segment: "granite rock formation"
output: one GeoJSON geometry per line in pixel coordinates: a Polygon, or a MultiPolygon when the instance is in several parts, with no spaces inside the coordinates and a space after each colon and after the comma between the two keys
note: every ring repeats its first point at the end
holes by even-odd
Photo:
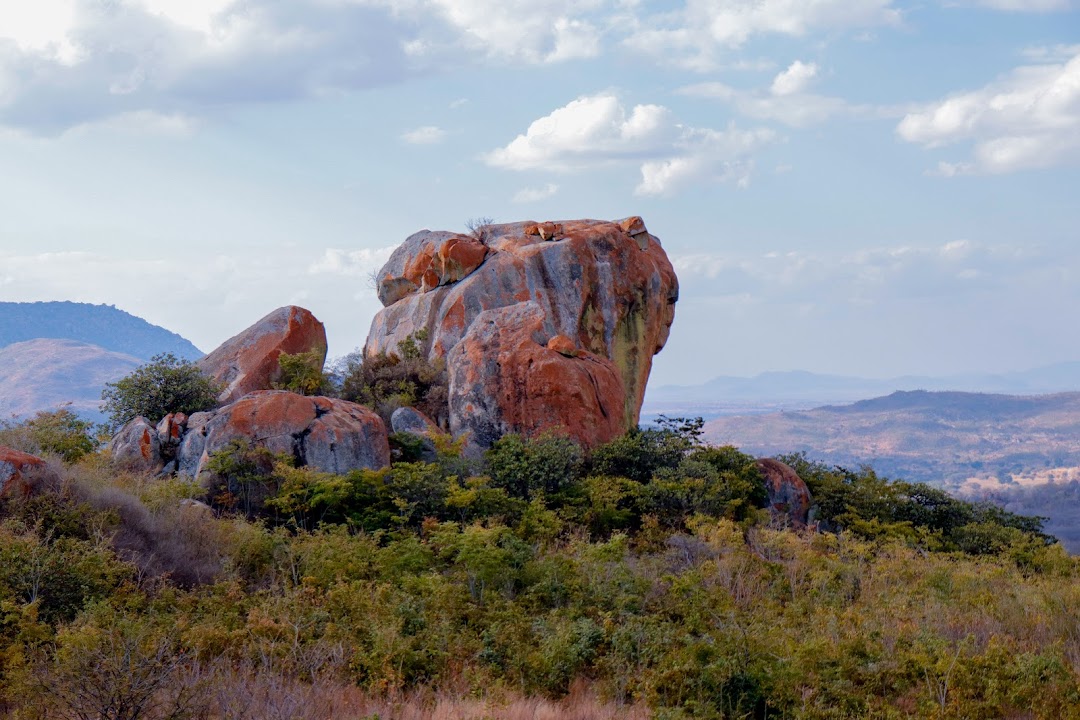
{"type": "Polygon", "coordinates": [[[430,360],[445,358],[451,380],[450,425],[454,433],[469,431],[475,444],[485,447],[502,432],[534,434],[559,425],[588,447],[610,439],[637,425],[652,358],[666,343],[678,295],[678,280],[658,240],[650,234],[639,216],[620,221],[523,222],[481,227],[473,238],[448,233],[424,231],[411,236],[380,271],[378,293],[385,306],[374,318],[365,348],[366,356],[395,351],[400,341],[426,330],[426,351],[430,360]]]}
{"type": "Polygon", "coordinates": [[[179,474],[197,478],[203,473],[211,454],[224,449],[235,439],[293,457],[298,465],[341,474],[357,469],[378,469],[389,465],[390,455],[386,426],[375,413],[358,404],[332,398],[304,396],[285,391],[255,391],[215,411],[194,413],[189,417],[170,415],[160,421],[156,428],[143,418],[137,418],[120,430],[110,445],[113,460],[132,469],[179,474]]]}
{"type": "Polygon", "coordinates": [[[29,494],[34,488],[35,482],[48,473],[47,464],[43,459],[33,455],[6,447],[0,446],[0,496],[11,494],[29,494]]]}

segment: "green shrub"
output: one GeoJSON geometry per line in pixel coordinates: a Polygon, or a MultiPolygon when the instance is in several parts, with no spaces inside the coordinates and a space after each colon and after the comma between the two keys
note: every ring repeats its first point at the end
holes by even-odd
{"type": "Polygon", "coordinates": [[[138,416],[142,416],[155,423],[169,413],[180,412],[187,414],[210,409],[217,405],[217,397],[222,390],[221,386],[208,376],[192,362],[179,359],[169,352],[156,356],[129,375],[115,382],[106,384],[102,393],[103,409],[108,415],[110,429],[115,430],[138,416]]]}
{"type": "Polygon", "coordinates": [[[343,358],[336,371],[341,383],[341,398],[362,404],[376,411],[388,425],[393,411],[400,407],[415,407],[444,428],[448,422],[448,379],[444,362],[427,360],[427,330],[422,330],[401,340],[396,352],[378,354],[371,357],[365,357],[357,351],[343,358]]]}
{"type": "Polygon", "coordinates": [[[274,388],[281,389],[307,396],[318,395],[330,395],[334,393],[334,388],[331,376],[323,371],[323,353],[317,350],[294,354],[282,353],[278,359],[281,376],[274,388]]]}

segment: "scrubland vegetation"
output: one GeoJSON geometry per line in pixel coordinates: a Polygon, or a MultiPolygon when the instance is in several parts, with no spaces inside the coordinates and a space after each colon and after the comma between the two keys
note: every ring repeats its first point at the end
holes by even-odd
{"type": "Polygon", "coordinates": [[[43,416],[0,430],[0,442],[52,453],[55,479],[33,497],[4,497],[0,511],[0,713],[15,718],[745,718],[1061,718],[1080,717],[1080,566],[1041,532],[1038,520],[958,501],[928,487],[883,481],[867,470],[845,471],[789,457],[815,494],[818,530],[796,530],[769,518],[762,480],[750,458],[731,448],[698,447],[694,422],[632,433],[588,455],[562,437],[505,438],[481,461],[466,460],[447,442],[434,463],[400,461],[390,469],[337,476],[303,469],[239,443],[215,458],[213,486],[116,472],[101,453],[68,456],[33,439],[54,436],[56,423],[43,416]]]}

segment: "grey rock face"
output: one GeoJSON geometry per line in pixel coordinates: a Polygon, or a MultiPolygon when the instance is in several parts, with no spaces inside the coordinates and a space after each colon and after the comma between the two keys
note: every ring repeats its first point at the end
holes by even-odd
{"type": "Polygon", "coordinates": [[[112,438],[107,447],[114,462],[123,467],[135,471],[157,473],[164,467],[165,462],[162,456],[160,438],[156,429],[146,418],[139,416],[129,422],[112,438]]]}

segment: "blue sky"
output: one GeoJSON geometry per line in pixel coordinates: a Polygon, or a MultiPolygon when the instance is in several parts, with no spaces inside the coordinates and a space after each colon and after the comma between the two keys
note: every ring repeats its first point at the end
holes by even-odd
{"type": "Polygon", "coordinates": [[[792,369],[877,376],[1013,370],[1080,358],[1080,162],[1080,9],[1073,0],[927,0],[921,4],[873,0],[579,0],[37,0],[33,3],[0,2],[0,299],[108,302],[180,333],[207,351],[280,304],[304,304],[327,324],[333,356],[361,346],[378,303],[366,278],[408,234],[422,228],[460,230],[475,216],[504,221],[643,216],[677,267],[683,290],[670,343],[656,360],[654,383],[690,383],[721,375],[792,369]]]}

